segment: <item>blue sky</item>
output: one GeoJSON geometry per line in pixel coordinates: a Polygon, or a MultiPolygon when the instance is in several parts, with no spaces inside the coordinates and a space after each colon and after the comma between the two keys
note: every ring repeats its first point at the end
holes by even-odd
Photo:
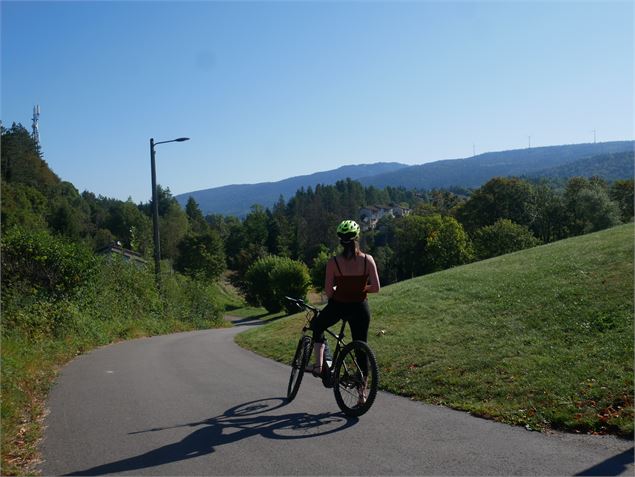
{"type": "Polygon", "coordinates": [[[522,148],[540,146],[592,142],[595,129],[598,141],[634,139],[634,2],[311,2],[149,2],[1,2],[1,119],[6,127],[17,121],[30,129],[33,105],[40,104],[40,139],[45,160],[61,178],[98,195],[145,203],[151,198],[149,138],[160,141],[188,135],[191,141],[157,146],[157,181],[176,194],[229,184],[274,181],[351,164],[395,161],[410,164],[465,157],[484,152],[522,148]]]}

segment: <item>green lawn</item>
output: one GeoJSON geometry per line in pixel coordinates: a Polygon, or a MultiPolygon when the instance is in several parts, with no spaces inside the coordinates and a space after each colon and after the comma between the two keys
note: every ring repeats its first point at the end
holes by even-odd
{"type": "MultiPolygon", "coordinates": [[[[385,390],[429,403],[440,404],[504,422],[539,429],[551,428],[579,432],[608,433],[633,436],[633,261],[634,227],[628,224],[608,230],[574,238],[409,280],[383,288],[380,294],[369,297],[373,313],[369,342],[376,352],[381,370],[381,387],[385,390]]],[[[293,315],[237,336],[239,344],[283,362],[290,362],[304,315],[293,315]]]]}

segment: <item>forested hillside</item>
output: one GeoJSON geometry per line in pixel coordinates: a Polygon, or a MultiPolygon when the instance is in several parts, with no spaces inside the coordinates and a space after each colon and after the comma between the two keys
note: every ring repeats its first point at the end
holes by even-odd
{"type": "Polygon", "coordinates": [[[319,184],[324,185],[333,185],[339,180],[360,178],[397,170],[408,166],[404,164],[394,163],[376,163],[374,164],[367,164],[343,166],[338,169],[301,176],[293,177],[275,182],[229,185],[186,193],[175,196],[181,205],[185,206],[190,197],[196,201],[204,214],[220,213],[224,215],[232,215],[242,217],[248,213],[252,205],[257,204],[270,209],[280,197],[289,199],[301,188],[315,187],[319,184]]]}
{"type": "Polygon", "coordinates": [[[632,150],[626,152],[597,155],[582,159],[559,166],[532,173],[530,177],[544,177],[565,179],[570,177],[579,176],[589,177],[596,176],[611,181],[632,178],[635,173],[634,165],[635,163],[635,154],[632,150]]]}

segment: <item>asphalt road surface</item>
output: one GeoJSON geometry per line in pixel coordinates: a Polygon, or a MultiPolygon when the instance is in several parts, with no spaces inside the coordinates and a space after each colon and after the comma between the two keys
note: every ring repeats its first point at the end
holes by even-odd
{"type": "Polygon", "coordinates": [[[380,392],[371,411],[357,419],[349,419],[339,412],[332,390],[324,388],[318,380],[306,375],[296,399],[287,405],[285,398],[290,367],[262,358],[235,345],[232,337],[246,327],[238,326],[228,329],[201,331],[134,340],[103,347],[75,359],[63,369],[49,399],[40,470],[46,475],[350,475],[633,475],[633,442],[610,437],[531,432],[437,406],[430,406],[380,392]]]}

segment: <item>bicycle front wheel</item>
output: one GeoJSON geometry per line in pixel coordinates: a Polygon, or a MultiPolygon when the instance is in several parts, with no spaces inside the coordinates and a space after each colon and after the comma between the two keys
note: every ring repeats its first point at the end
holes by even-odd
{"type": "Polygon", "coordinates": [[[335,398],[340,409],[348,416],[359,416],[367,412],[373,404],[377,393],[379,377],[378,367],[374,353],[366,343],[361,341],[353,341],[344,347],[337,360],[335,367],[334,390],[335,398]]]}
{"type": "Polygon", "coordinates": [[[289,403],[293,400],[297,394],[312,350],[312,339],[308,336],[304,336],[299,340],[293,360],[291,364],[292,368],[287,391],[287,396],[289,403]]]}

